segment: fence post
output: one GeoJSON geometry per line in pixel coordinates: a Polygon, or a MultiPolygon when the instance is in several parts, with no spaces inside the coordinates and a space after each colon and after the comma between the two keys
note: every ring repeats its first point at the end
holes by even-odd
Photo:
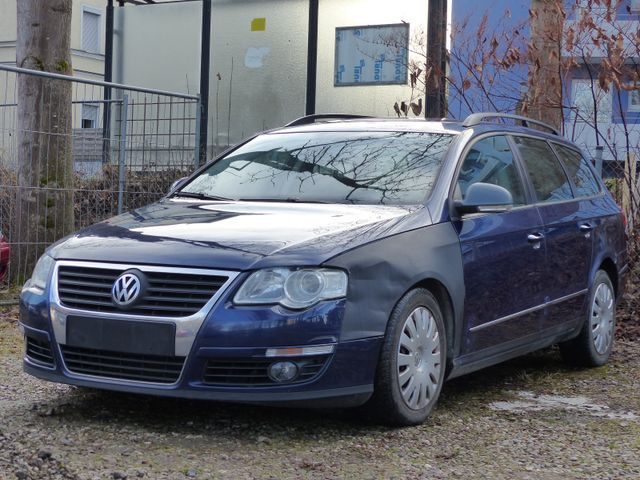
{"type": "Polygon", "coordinates": [[[123,210],[123,194],[125,186],[125,159],[126,151],[127,129],[128,107],[128,94],[123,95],[120,119],[120,135],[119,158],[119,171],[118,178],[119,176],[118,195],[118,214],[121,214],[123,210]]]}
{"type": "Polygon", "coordinates": [[[624,179],[622,193],[622,208],[627,218],[629,231],[633,231],[635,225],[637,209],[635,202],[636,200],[634,191],[637,184],[637,160],[634,153],[627,153],[625,163],[624,179]]]}

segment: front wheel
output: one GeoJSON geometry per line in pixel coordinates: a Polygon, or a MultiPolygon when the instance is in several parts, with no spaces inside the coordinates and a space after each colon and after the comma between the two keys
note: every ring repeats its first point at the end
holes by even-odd
{"type": "Polygon", "coordinates": [[[577,366],[595,367],[604,365],[609,359],[612,349],[614,340],[616,304],[614,287],[607,273],[600,269],[596,274],[591,288],[588,315],[580,333],[575,339],[560,344],[560,350],[563,358],[567,363],[577,366]]]}
{"type": "Polygon", "coordinates": [[[446,336],[442,313],[437,300],[427,289],[416,289],[405,295],[395,307],[390,318],[377,369],[373,396],[367,406],[368,411],[384,423],[396,426],[416,425],[424,422],[435,405],[440,393],[444,379],[446,354],[446,336]]]}

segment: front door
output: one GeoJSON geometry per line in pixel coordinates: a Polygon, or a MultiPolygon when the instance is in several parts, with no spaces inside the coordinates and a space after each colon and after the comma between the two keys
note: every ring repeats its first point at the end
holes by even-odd
{"type": "Polygon", "coordinates": [[[469,186],[477,182],[492,183],[503,187],[511,192],[514,202],[513,210],[502,213],[486,213],[467,215],[454,223],[458,231],[461,245],[466,292],[464,317],[466,334],[463,340],[462,350],[463,356],[498,346],[506,347],[526,341],[526,337],[538,334],[544,315],[544,309],[539,308],[544,302],[543,276],[545,271],[546,244],[543,234],[543,224],[537,208],[531,204],[525,190],[521,168],[517,163],[506,137],[501,135],[483,138],[475,143],[464,159],[456,184],[455,199],[462,200],[469,186]]]}

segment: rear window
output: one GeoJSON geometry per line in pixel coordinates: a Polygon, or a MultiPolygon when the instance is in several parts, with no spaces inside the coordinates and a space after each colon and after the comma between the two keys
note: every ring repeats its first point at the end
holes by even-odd
{"type": "Polygon", "coordinates": [[[546,141],[525,137],[513,137],[518,148],[519,152],[534,188],[538,202],[546,203],[567,200],[574,198],[569,180],[551,147],[546,141]]]}
{"type": "Polygon", "coordinates": [[[239,200],[257,200],[396,205],[420,204],[432,190],[445,155],[453,138],[450,134],[403,132],[306,132],[261,135],[213,164],[180,191],[185,193],[209,195],[239,200]]]}
{"type": "Polygon", "coordinates": [[[557,153],[563,163],[568,174],[572,179],[577,197],[588,197],[596,195],[600,192],[600,187],[592,171],[589,167],[586,159],[577,151],[567,147],[558,144],[554,144],[557,153]]]}

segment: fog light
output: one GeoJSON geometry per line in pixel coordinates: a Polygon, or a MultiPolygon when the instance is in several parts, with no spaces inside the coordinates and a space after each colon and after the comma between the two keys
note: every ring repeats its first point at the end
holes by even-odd
{"type": "Polygon", "coordinates": [[[288,361],[283,361],[281,362],[276,362],[270,365],[268,370],[268,374],[271,379],[278,383],[292,382],[298,375],[298,366],[294,362],[288,361]]]}

